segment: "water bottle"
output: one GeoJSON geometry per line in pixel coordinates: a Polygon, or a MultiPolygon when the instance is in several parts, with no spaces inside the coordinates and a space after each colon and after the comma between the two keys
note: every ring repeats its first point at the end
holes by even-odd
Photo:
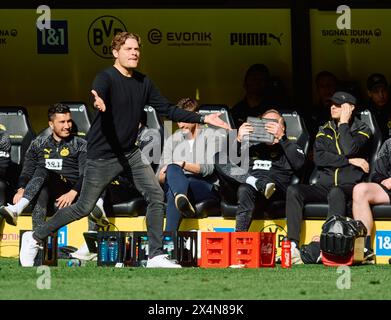
{"type": "Polygon", "coordinates": [[[139,250],[139,254],[138,259],[140,263],[140,266],[145,267],[146,267],[148,256],[148,237],[144,236],[139,237],[141,238],[139,250]]]}
{"type": "Polygon", "coordinates": [[[102,238],[100,245],[100,261],[103,262],[107,262],[108,260],[108,242],[106,238],[102,238]]]}
{"type": "Polygon", "coordinates": [[[85,265],[85,261],[84,261],[77,259],[72,259],[68,261],[67,264],[68,267],[76,267],[83,266],[85,265]]]}
{"type": "Polygon", "coordinates": [[[171,236],[165,236],[164,239],[163,244],[164,242],[163,250],[168,254],[168,258],[171,259],[173,259],[174,247],[174,242],[171,236]]]}
{"type": "Polygon", "coordinates": [[[117,238],[115,237],[110,237],[108,243],[108,260],[111,262],[117,262],[118,256],[118,247],[119,249],[117,238]]]}
{"type": "Polygon", "coordinates": [[[286,236],[282,241],[281,263],[281,267],[284,268],[291,268],[291,242],[286,236]]]}
{"type": "Polygon", "coordinates": [[[52,236],[49,236],[47,239],[47,260],[50,261],[52,260],[53,256],[52,257],[53,245],[53,241],[52,236]]]}
{"type": "Polygon", "coordinates": [[[141,237],[141,241],[140,250],[142,251],[143,257],[147,257],[149,253],[148,238],[149,237],[143,236],[141,237]]]}

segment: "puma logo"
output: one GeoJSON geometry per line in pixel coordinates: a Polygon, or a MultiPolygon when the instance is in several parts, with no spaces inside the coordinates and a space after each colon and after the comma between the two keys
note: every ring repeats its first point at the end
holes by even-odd
{"type": "Polygon", "coordinates": [[[283,37],[283,33],[280,33],[279,36],[277,36],[271,33],[269,33],[269,38],[276,40],[279,44],[280,45],[282,45],[281,40],[282,35],[283,37]]]}

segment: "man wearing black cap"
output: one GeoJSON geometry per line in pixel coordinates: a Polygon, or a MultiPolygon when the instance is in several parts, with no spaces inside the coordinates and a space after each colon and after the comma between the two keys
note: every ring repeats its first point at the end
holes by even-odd
{"type": "Polygon", "coordinates": [[[367,80],[367,84],[368,94],[369,99],[368,108],[372,113],[374,115],[381,130],[383,141],[391,137],[391,106],[389,100],[388,83],[384,75],[379,73],[376,73],[369,76],[367,80]]]}
{"type": "Polygon", "coordinates": [[[287,191],[286,206],[288,237],[292,242],[292,264],[298,264],[302,263],[298,246],[300,238],[300,233],[304,204],[312,202],[329,202],[328,216],[337,215],[346,215],[348,201],[352,200],[352,191],[355,184],[361,181],[369,171],[368,159],[368,143],[371,137],[371,132],[368,126],[353,115],[357,99],[349,93],[338,91],[331,98],[331,120],[320,128],[314,143],[314,161],[318,171],[317,182],[313,185],[307,185],[301,184],[290,186],[287,191]]]}

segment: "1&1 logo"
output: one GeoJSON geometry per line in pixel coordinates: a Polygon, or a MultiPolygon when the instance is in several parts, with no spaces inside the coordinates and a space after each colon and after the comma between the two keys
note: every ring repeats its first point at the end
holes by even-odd
{"type": "Polygon", "coordinates": [[[389,230],[379,230],[377,231],[376,232],[376,255],[379,256],[391,256],[391,231],[389,230]]]}
{"type": "Polygon", "coordinates": [[[112,58],[111,49],[111,41],[114,35],[118,33],[118,32],[127,31],[127,30],[123,22],[117,18],[113,16],[101,16],[93,21],[90,26],[88,32],[88,39],[89,45],[91,49],[94,53],[100,57],[108,59],[108,58],[112,58]]]}
{"type": "Polygon", "coordinates": [[[68,54],[68,30],[67,21],[51,21],[51,28],[47,29],[43,28],[42,30],[36,28],[37,32],[37,50],[38,54],[68,54]]]}
{"type": "Polygon", "coordinates": [[[68,233],[67,226],[64,226],[58,230],[58,248],[69,245],[68,244],[68,236],[67,238],[68,233]]]}

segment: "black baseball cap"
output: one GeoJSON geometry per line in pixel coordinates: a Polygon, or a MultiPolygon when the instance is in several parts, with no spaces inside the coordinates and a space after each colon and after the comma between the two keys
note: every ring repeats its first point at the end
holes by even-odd
{"type": "Polygon", "coordinates": [[[356,105],[356,98],[352,95],[346,92],[340,91],[336,92],[335,92],[333,96],[329,100],[338,105],[343,105],[341,104],[348,103],[354,105],[356,105]]]}
{"type": "Polygon", "coordinates": [[[370,75],[367,80],[367,89],[370,91],[374,90],[376,87],[381,86],[387,87],[388,85],[388,83],[384,75],[379,73],[375,73],[370,75]]]}

